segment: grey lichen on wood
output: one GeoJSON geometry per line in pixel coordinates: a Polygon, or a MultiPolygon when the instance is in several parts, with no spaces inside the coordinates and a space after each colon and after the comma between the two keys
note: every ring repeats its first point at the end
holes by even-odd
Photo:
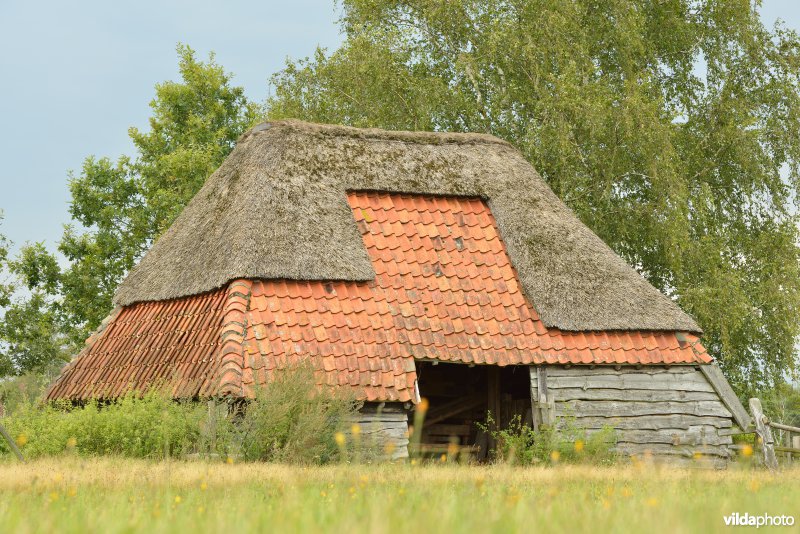
{"type": "MultiPolygon", "coordinates": [[[[690,460],[700,457],[707,459],[710,466],[721,468],[730,456],[731,436],[719,433],[734,426],[733,415],[703,373],[693,365],[637,368],[631,365],[619,368],[576,366],[567,367],[551,366],[546,367],[548,396],[553,401],[557,425],[571,424],[592,433],[608,426],[615,429],[618,453],[628,455],[665,457],[671,464],[677,459],[690,460]]],[[[536,390],[537,374],[531,371],[532,391],[536,390]]]]}
{"type": "Polygon", "coordinates": [[[764,415],[761,403],[758,398],[750,398],[749,403],[757,433],[761,441],[760,445],[763,452],[765,465],[772,470],[776,470],[778,465],[774,447],[774,438],[765,415],[764,415]]]}
{"type": "Polygon", "coordinates": [[[722,401],[731,412],[740,428],[747,431],[752,425],[752,420],[751,418],[719,368],[715,362],[711,364],[700,366],[700,370],[714,389],[719,395],[722,401]]]}
{"type": "Polygon", "coordinates": [[[393,460],[408,458],[408,431],[407,414],[402,405],[394,403],[366,403],[363,408],[348,421],[346,432],[350,446],[356,446],[362,448],[365,453],[376,459],[393,460]],[[357,434],[353,432],[354,427],[358,427],[357,434]]]}

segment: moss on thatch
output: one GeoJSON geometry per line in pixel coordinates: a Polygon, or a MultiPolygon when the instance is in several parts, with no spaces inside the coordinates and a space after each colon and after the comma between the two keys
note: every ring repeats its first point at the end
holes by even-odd
{"type": "Polygon", "coordinates": [[[121,306],[140,301],[169,299],[209,291],[237,278],[370,281],[375,275],[346,199],[347,190],[370,190],[424,194],[481,196],[488,201],[525,292],[547,326],[568,330],[677,330],[699,332],[697,324],[621,259],[562,203],[517,150],[499,139],[487,135],[396,132],[284,121],[261,124],[244,135],[235,149],[121,285],[114,300],[121,306]]]}

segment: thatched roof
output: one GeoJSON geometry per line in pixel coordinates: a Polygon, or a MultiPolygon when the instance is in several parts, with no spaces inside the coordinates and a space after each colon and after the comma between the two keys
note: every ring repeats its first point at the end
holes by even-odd
{"type": "Polygon", "coordinates": [[[347,202],[346,191],[365,190],[457,196],[480,196],[488,201],[525,292],[546,326],[572,331],[599,330],[663,330],[700,332],[697,324],[614,253],[563,204],[517,150],[504,141],[487,135],[398,132],[310,124],[296,121],[263,123],[245,134],[222,166],[213,174],[172,225],[119,286],[114,302],[123,306],[138,302],[170,299],[210,291],[236,278],[363,281],[374,279],[374,271],[347,202]]]}

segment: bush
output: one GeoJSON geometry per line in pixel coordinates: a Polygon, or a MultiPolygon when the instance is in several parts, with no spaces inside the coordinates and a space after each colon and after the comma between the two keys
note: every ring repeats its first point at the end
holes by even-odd
{"type": "Polygon", "coordinates": [[[236,424],[242,456],[245,460],[256,460],[306,464],[330,462],[340,457],[340,445],[336,441],[336,435],[342,432],[361,406],[347,388],[318,388],[315,384],[312,368],[306,364],[279,372],[274,381],[256,391],[256,396],[243,407],[241,421],[236,424]]]}
{"type": "MultiPolygon", "coordinates": [[[[182,457],[194,452],[203,452],[225,446],[225,438],[212,445],[203,431],[207,426],[209,411],[205,404],[190,402],[180,404],[155,390],[142,395],[130,394],[109,405],[93,400],[78,408],[66,403],[39,405],[31,402],[18,406],[14,413],[1,421],[13,437],[15,437],[24,455],[31,458],[71,452],[83,455],[117,455],[142,458],[182,457]]],[[[9,452],[6,443],[0,443],[0,449],[9,452]]]]}
{"type": "MultiPolygon", "coordinates": [[[[311,366],[301,366],[280,372],[275,381],[257,391],[255,399],[239,405],[237,410],[229,410],[228,403],[177,402],[156,389],[144,394],[131,393],[112,403],[91,401],[79,407],[66,403],[43,404],[30,400],[16,400],[13,412],[0,420],[28,458],[72,453],[86,456],[113,455],[140,458],[184,458],[192,454],[206,455],[239,456],[243,459],[295,463],[326,463],[340,457],[340,445],[336,441],[336,435],[361,406],[343,389],[321,389],[316,386],[311,366]]],[[[11,454],[8,444],[0,439],[0,453],[11,454]]]]}
{"type": "Polygon", "coordinates": [[[40,398],[57,375],[60,369],[54,367],[41,372],[31,372],[19,376],[7,377],[0,379],[0,417],[14,412],[20,407],[31,402],[35,399],[40,398]]]}
{"type": "Polygon", "coordinates": [[[522,423],[518,415],[511,422],[507,428],[500,430],[487,430],[492,424],[491,416],[483,429],[490,432],[497,442],[495,458],[500,461],[525,465],[538,464],[552,464],[560,462],[575,463],[610,464],[615,460],[614,448],[616,444],[615,432],[613,428],[605,427],[600,430],[592,432],[579,428],[572,419],[564,418],[562,426],[536,430],[522,423]]]}

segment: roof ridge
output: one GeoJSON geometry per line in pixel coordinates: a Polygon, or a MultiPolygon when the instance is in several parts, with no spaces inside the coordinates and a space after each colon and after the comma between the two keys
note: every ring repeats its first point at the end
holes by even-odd
{"type": "Polygon", "coordinates": [[[220,331],[219,365],[216,380],[211,382],[217,385],[211,390],[219,396],[243,397],[242,377],[244,368],[244,339],[247,327],[247,313],[250,304],[252,281],[247,279],[236,279],[229,284],[226,293],[220,331]]]}
{"type": "Polygon", "coordinates": [[[258,134],[274,128],[281,128],[301,133],[331,137],[348,137],[361,140],[396,141],[408,143],[441,145],[446,144],[468,145],[483,144],[500,145],[515,149],[509,142],[490,134],[469,132],[443,132],[420,130],[388,130],[377,128],[360,128],[349,126],[308,122],[295,119],[281,119],[259,123],[246,132],[238,139],[237,144],[242,142],[258,134]]]}

